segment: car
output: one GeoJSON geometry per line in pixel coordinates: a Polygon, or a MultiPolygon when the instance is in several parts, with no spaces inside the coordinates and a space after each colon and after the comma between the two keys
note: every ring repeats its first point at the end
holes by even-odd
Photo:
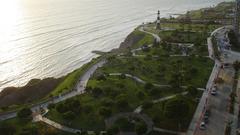
{"type": "Polygon", "coordinates": [[[203,120],[206,124],[209,122],[209,117],[206,115],[204,115],[203,120]]]}
{"type": "Polygon", "coordinates": [[[215,96],[216,94],[217,96],[217,91],[218,90],[214,89],[211,91],[211,95],[215,96]]]}
{"type": "Polygon", "coordinates": [[[200,127],[198,127],[202,130],[205,130],[206,129],[206,125],[205,122],[201,122],[200,127]]]}
{"type": "Polygon", "coordinates": [[[224,63],[223,66],[223,68],[228,68],[232,65],[229,63],[224,63]]]}
{"type": "Polygon", "coordinates": [[[205,112],[204,116],[205,116],[209,117],[211,112],[210,113],[210,109],[207,109],[205,112]]]}

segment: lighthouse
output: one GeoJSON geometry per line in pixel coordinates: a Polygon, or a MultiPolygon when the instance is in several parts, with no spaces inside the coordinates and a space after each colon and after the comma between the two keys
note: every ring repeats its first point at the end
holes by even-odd
{"type": "Polygon", "coordinates": [[[160,11],[158,9],[157,18],[156,25],[156,29],[159,30],[161,29],[160,22],[160,11]]]}

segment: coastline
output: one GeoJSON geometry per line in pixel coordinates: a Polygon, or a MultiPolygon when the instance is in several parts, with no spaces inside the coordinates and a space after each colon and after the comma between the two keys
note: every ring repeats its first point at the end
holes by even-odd
{"type": "MultiPolygon", "coordinates": [[[[16,106],[21,105],[28,104],[32,102],[40,101],[49,97],[54,96],[56,96],[51,93],[53,92],[60,87],[61,83],[68,79],[66,78],[75,72],[80,70],[81,71],[95,60],[99,58],[106,53],[118,53],[123,50],[126,49],[136,42],[142,38],[144,37],[142,36],[136,36],[133,34],[136,28],[123,40],[125,41],[121,42],[118,48],[115,48],[107,52],[96,51],[92,51],[92,53],[94,53],[99,56],[97,58],[93,58],[88,62],[82,66],[66,75],[59,78],[50,77],[42,79],[32,79],[25,85],[21,87],[15,87],[13,86],[4,88],[0,93],[0,107],[3,111],[9,108],[9,106],[16,106]],[[41,91],[40,93],[38,92],[41,91]]],[[[67,88],[70,89],[72,88],[67,88]]]]}
{"type": "MultiPolygon", "coordinates": [[[[33,93],[36,94],[36,90],[33,86],[29,91],[29,83],[30,85],[33,80],[40,80],[39,83],[40,84],[45,81],[47,80],[49,82],[59,82],[50,88],[52,89],[47,89],[44,94],[40,95],[39,96],[36,100],[31,101],[25,100],[24,104],[25,103],[32,102],[38,100],[40,100],[46,98],[50,98],[48,97],[52,95],[48,95],[55,90],[66,78],[68,76],[75,72],[75,71],[80,70],[86,65],[87,65],[92,62],[95,58],[93,58],[88,62],[82,66],[71,72],[66,75],[59,78],[53,78],[53,77],[42,79],[33,79],[28,82],[25,86],[19,87],[8,87],[3,89],[0,93],[0,108],[3,101],[1,103],[1,100],[5,99],[5,101],[11,101],[6,99],[5,97],[10,97],[14,100],[14,96],[12,96],[10,95],[15,95],[15,97],[19,96],[19,95],[24,96],[27,100],[29,95],[29,97],[33,96],[29,93],[33,93]],[[21,90],[22,91],[17,91],[17,90],[21,90]],[[25,91],[26,91],[26,93],[22,92],[25,91]]],[[[107,52],[93,51],[92,52],[96,54],[96,56],[100,55],[100,57],[106,53],[118,53],[125,49],[126,49],[136,42],[142,38],[142,36],[141,35],[136,37],[137,36],[133,34],[134,32],[138,27],[138,25],[124,40],[122,43],[120,43],[119,47],[111,50],[107,52]]],[[[15,102],[18,103],[20,102],[15,102]]],[[[97,58],[99,58],[98,56],[97,58]]],[[[69,90],[69,87],[68,88],[69,90]]],[[[61,90],[60,91],[61,93],[61,90]]]]}

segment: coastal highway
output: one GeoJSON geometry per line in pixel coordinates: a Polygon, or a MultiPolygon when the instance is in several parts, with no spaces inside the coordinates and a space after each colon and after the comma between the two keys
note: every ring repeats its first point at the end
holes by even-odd
{"type": "MultiPolygon", "coordinates": [[[[81,94],[85,92],[85,90],[87,83],[92,75],[98,68],[103,66],[107,61],[104,59],[95,64],[86,71],[80,78],[74,90],[67,93],[63,95],[58,96],[54,98],[51,100],[49,100],[46,102],[35,105],[32,106],[31,109],[33,112],[38,111],[41,107],[43,108],[47,108],[48,105],[52,103],[57,103],[65,100],[75,96],[81,94]]],[[[1,121],[13,118],[17,116],[17,112],[16,111],[14,112],[8,112],[0,115],[0,119],[1,121]]]]}

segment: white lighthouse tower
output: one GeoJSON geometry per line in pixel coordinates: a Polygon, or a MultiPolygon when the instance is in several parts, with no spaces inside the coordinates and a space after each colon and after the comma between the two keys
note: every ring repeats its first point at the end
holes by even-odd
{"type": "Polygon", "coordinates": [[[156,29],[159,30],[161,29],[160,20],[160,11],[158,10],[157,16],[156,29]]]}

